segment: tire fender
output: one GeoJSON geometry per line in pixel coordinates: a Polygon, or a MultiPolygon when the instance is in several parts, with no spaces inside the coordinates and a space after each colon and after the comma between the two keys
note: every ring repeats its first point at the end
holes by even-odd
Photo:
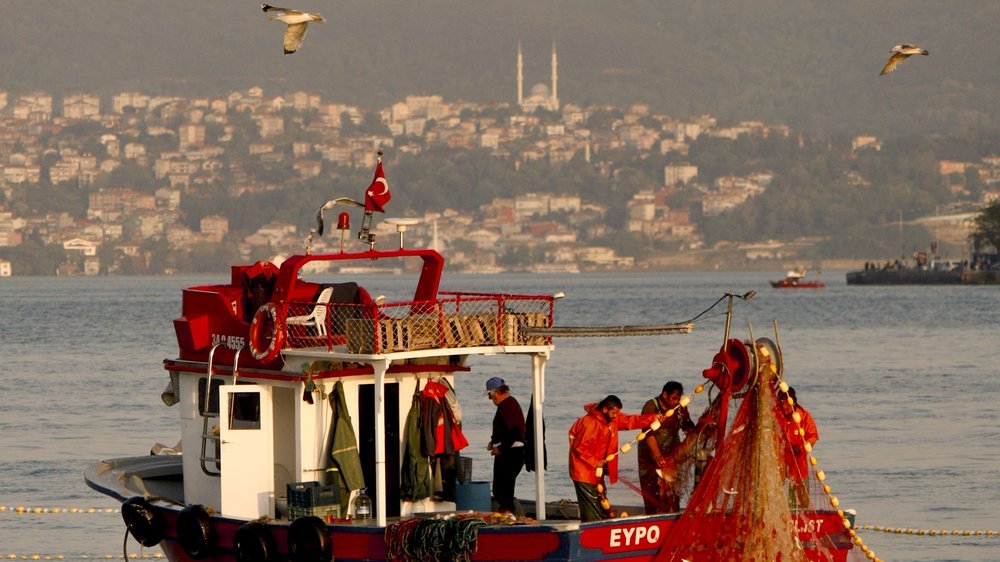
{"type": "Polygon", "coordinates": [[[304,516],[296,519],[290,525],[287,536],[288,540],[287,548],[292,562],[329,562],[333,559],[332,552],[332,542],[326,525],[323,520],[315,516],[304,516]]]}
{"type": "Polygon", "coordinates": [[[258,522],[251,522],[243,525],[236,530],[233,545],[237,562],[274,562],[277,558],[277,551],[274,539],[266,524],[258,522]]]}
{"type": "Polygon", "coordinates": [[[178,515],[176,523],[176,530],[179,542],[187,554],[194,559],[201,559],[210,555],[214,549],[216,540],[214,527],[210,515],[204,506],[196,504],[185,507],[178,515]]]}
{"type": "Polygon", "coordinates": [[[152,508],[151,504],[143,496],[133,496],[123,503],[121,509],[121,515],[129,532],[138,543],[145,547],[150,547],[158,545],[163,537],[164,526],[162,516],[152,508]]]}

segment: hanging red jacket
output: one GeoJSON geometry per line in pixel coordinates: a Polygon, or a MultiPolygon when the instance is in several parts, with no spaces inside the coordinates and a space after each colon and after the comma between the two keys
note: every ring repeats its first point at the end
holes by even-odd
{"type": "Polygon", "coordinates": [[[450,389],[443,384],[429,379],[421,392],[422,400],[422,421],[424,441],[424,451],[429,456],[445,454],[452,454],[468,446],[468,441],[462,432],[460,424],[455,421],[451,408],[445,399],[445,395],[450,389]]]}
{"type": "MultiPolygon", "coordinates": [[[[649,426],[656,418],[656,414],[638,415],[619,413],[611,422],[607,421],[603,413],[597,407],[597,403],[592,403],[585,406],[587,414],[577,420],[569,431],[569,468],[571,479],[575,481],[593,484],[597,484],[601,481],[596,475],[596,469],[603,464],[604,459],[618,450],[618,429],[641,429],[649,426]]],[[[618,465],[617,456],[605,465],[604,473],[608,475],[611,483],[617,482],[618,465]]]]}

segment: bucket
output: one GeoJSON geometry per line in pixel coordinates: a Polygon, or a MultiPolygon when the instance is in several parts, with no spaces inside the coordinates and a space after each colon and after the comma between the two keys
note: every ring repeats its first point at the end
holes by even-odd
{"type": "Polygon", "coordinates": [[[490,483],[487,481],[469,481],[456,484],[456,510],[470,510],[478,512],[492,512],[492,503],[490,491],[490,483]]]}

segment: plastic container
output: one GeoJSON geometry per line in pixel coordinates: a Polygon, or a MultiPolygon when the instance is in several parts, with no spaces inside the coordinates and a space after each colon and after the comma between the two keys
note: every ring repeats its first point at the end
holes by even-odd
{"type": "Polygon", "coordinates": [[[335,485],[322,485],[316,481],[289,483],[287,487],[288,506],[306,507],[339,503],[339,487],[335,485]]]}
{"type": "Polygon", "coordinates": [[[461,510],[470,510],[478,512],[492,512],[492,502],[490,488],[490,482],[486,481],[468,481],[456,484],[456,509],[461,510]]]}
{"type": "Polygon", "coordinates": [[[366,488],[360,489],[358,494],[354,501],[355,512],[354,517],[360,520],[369,520],[372,516],[372,500],[366,493],[366,488]]]}

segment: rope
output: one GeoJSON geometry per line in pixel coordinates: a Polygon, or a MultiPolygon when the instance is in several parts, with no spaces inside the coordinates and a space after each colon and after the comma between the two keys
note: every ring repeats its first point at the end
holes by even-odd
{"type": "MultiPolygon", "coordinates": [[[[30,554],[0,553],[0,559],[7,560],[108,560],[121,559],[121,554],[100,554],[102,555],[92,554],[66,555],[62,554],[40,554],[36,553],[30,554]]],[[[141,554],[129,554],[127,559],[166,559],[165,555],[159,552],[152,554],[145,553],[141,554]]]]}
{"type": "Polygon", "coordinates": [[[988,530],[946,530],[924,529],[904,528],[873,525],[862,525],[857,528],[863,530],[877,531],[889,534],[900,534],[924,536],[965,536],[970,537],[975,536],[1000,537],[1000,531],[988,530]]]}
{"type": "Polygon", "coordinates": [[[631,336],[644,336],[669,334],[690,333],[694,327],[692,323],[677,323],[679,324],[620,326],[598,327],[530,327],[521,329],[522,333],[529,337],[537,336],[554,337],[608,337],[631,336]]]}
{"type": "Polygon", "coordinates": [[[120,510],[116,508],[86,508],[40,507],[33,507],[0,505],[0,513],[6,512],[21,515],[56,514],[84,514],[107,513],[119,513],[120,510]]]}
{"type": "Polygon", "coordinates": [[[450,549],[454,556],[455,562],[469,562],[472,556],[477,550],[478,531],[482,527],[487,525],[487,522],[482,519],[474,517],[453,520],[450,549]]]}
{"type": "Polygon", "coordinates": [[[418,519],[414,518],[398,521],[387,526],[385,534],[387,562],[419,561],[426,562],[443,562],[447,561],[468,562],[477,549],[478,531],[481,527],[490,525],[489,514],[473,514],[466,516],[447,516],[431,519],[418,519]]]}

